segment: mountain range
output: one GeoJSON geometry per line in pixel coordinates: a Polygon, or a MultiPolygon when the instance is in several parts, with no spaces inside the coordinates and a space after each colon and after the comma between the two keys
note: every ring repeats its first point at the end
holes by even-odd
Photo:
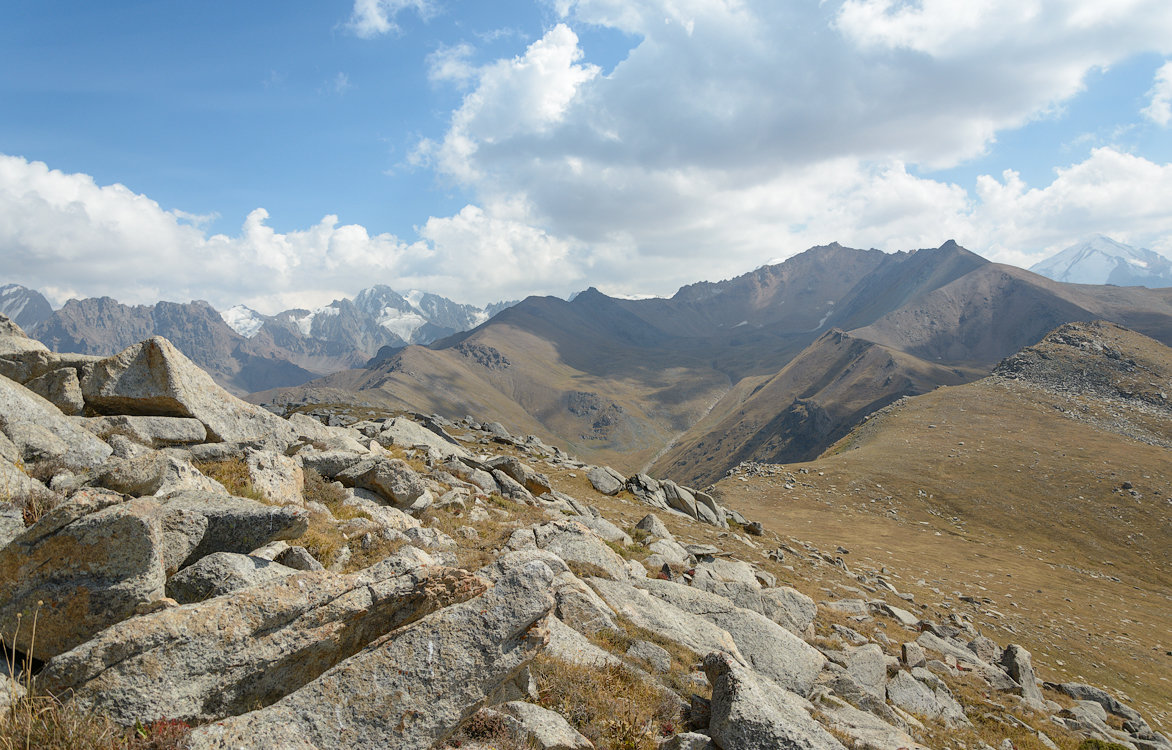
{"type": "Polygon", "coordinates": [[[0,286],[0,311],[54,351],[109,355],[149,336],[164,335],[229,390],[240,394],[277,387],[296,385],[332,372],[363,366],[381,350],[384,355],[410,344],[425,344],[475,326],[511,303],[501,302],[482,309],[416,290],[402,296],[384,284],[363,290],[352,300],[344,298],[314,310],[292,309],[268,317],[241,305],[220,313],[204,301],[129,306],[108,297],[69,300],[55,312],[41,293],[16,284],[0,286]]]}
{"type": "Polygon", "coordinates": [[[1032,266],[1029,270],[1057,281],[1082,284],[1108,284],[1120,286],[1134,286],[1165,287],[1172,286],[1172,260],[1151,250],[1130,246],[1100,234],[1092,236],[1032,266]]]}
{"type": "Polygon", "coordinates": [[[827,245],[727,281],[687,285],[669,299],[617,300],[591,288],[568,302],[552,297],[531,297],[473,329],[426,346],[409,346],[360,369],[337,373],[296,388],[253,394],[251,400],[293,407],[304,402],[354,402],[447,415],[492,414],[513,432],[537,434],[570,446],[575,452],[630,472],[644,469],[698,486],[715,481],[742,461],[782,462],[814,458],[870,413],[902,397],[986,376],[998,362],[1066,322],[1106,319],[1172,344],[1172,289],[1062,284],[1016,267],[992,263],[950,241],[937,248],[894,253],[827,245]]]}

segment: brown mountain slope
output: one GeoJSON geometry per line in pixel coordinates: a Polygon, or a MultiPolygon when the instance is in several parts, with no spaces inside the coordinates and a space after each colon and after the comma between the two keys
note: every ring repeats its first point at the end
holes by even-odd
{"type": "Polygon", "coordinates": [[[657,470],[682,480],[713,479],[745,457],[787,458],[816,455],[869,411],[898,397],[981,376],[1000,360],[1064,322],[1107,317],[1172,343],[1172,296],[1165,290],[1067,286],[1015,268],[989,263],[950,241],[939,248],[892,254],[828,245],[727,281],[686,286],[670,299],[618,301],[591,288],[570,302],[548,297],[527,299],[477,329],[431,345],[427,353],[406,348],[362,374],[336,375],[305,389],[257,395],[254,400],[296,402],[325,385],[340,399],[386,403],[455,417],[470,412],[497,417],[511,428],[570,445],[584,457],[634,473],[653,461],[657,470]],[[811,352],[802,366],[783,371],[837,321],[855,327],[850,337],[882,346],[868,356],[811,352]],[[765,396],[754,389],[775,378],[765,396]],[[853,366],[841,376],[828,368],[853,366]]]}
{"type": "Polygon", "coordinates": [[[818,339],[771,378],[756,386],[735,410],[727,411],[721,419],[695,424],[683,440],[657,460],[651,473],[702,486],[718,480],[730,466],[745,461],[778,462],[808,460],[820,453],[822,448],[845,434],[866,415],[906,395],[923,393],[943,384],[959,384],[980,376],[980,372],[943,367],[834,329],[818,339]]]}
{"type": "Polygon", "coordinates": [[[730,477],[717,484],[723,501],[819,544],[851,549],[847,562],[869,558],[905,570],[895,585],[922,601],[944,601],[996,638],[1012,635],[1030,649],[1047,677],[1106,683],[1161,711],[1172,704],[1172,684],[1158,678],[1172,671],[1168,637],[1172,630],[1172,450],[1172,350],[1156,341],[1107,323],[1065,325],[1036,345],[1007,360],[994,375],[968,385],[944,388],[896,403],[859,426],[815,461],[730,477]]]}

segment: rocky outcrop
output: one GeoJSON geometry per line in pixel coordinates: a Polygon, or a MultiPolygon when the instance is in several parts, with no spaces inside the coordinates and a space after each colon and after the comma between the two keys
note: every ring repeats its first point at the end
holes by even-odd
{"type": "Polygon", "coordinates": [[[362,572],[344,576],[321,572],[295,573],[224,596],[131,619],[51,661],[40,677],[41,685],[55,694],[72,693],[80,704],[99,711],[125,725],[166,718],[194,721],[216,720],[277,701],[387,633],[453,603],[466,600],[486,590],[486,583],[464,571],[414,565],[410,559],[392,558],[362,572]]]}
{"type": "Polygon", "coordinates": [[[245,745],[270,747],[331,748],[339,745],[361,747],[431,748],[448,736],[501,686],[529,663],[544,644],[547,634],[543,621],[555,603],[548,591],[553,575],[546,565],[534,562],[509,572],[495,587],[477,599],[442,610],[377,642],[271,706],[202,727],[191,734],[190,750],[228,749],[245,745]]]}
{"type": "Polygon", "coordinates": [[[713,652],[704,657],[703,669],[712,687],[711,716],[708,726],[708,734],[722,750],[754,750],[760,748],[793,748],[797,750],[845,750],[841,744],[808,714],[812,707],[809,703],[757,676],[726,653],[713,652]]]}
{"type": "Polygon", "coordinates": [[[40,460],[57,460],[68,466],[79,468],[90,468],[100,464],[113,452],[109,446],[90,433],[77,427],[53,404],[7,378],[0,377],[0,431],[15,445],[24,461],[29,463],[40,460]]]}
{"type": "Polygon", "coordinates": [[[197,419],[205,428],[210,441],[275,445],[283,449],[297,437],[288,422],[259,407],[241,402],[215,383],[210,377],[164,338],[154,337],[128,348],[116,355],[96,362],[82,380],[82,391],[87,407],[101,414],[182,417],[197,419]]]}

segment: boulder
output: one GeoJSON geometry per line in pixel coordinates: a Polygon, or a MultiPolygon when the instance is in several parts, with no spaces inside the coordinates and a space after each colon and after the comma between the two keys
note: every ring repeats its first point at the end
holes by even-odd
{"type": "Polygon", "coordinates": [[[707,733],[722,750],[756,750],[762,748],[791,748],[803,750],[845,750],[837,740],[810,716],[811,705],[801,698],[757,676],[726,653],[714,652],[705,656],[703,663],[704,672],[712,686],[711,715],[707,733]]]}
{"type": "Polygon", "coordinates": [[[727,519],[725,510],[716,503],[714,498],[703,492],[695,491],[693,494],[696,501],[697,511],[697,519],[710,524],[723,528],[728,528],[727,519]]]}
{"type": "Polygon", "coordinates": [[[82,413],[85,407],[76,370],[69,368],[57,368],[24,383],[25,387],[52,403],[65,415],[77,415],[82,413]]]}
{"type": "Polygon", "coordinates": [[[696,564],[691,585],[696,588],[719,593],[724,583],[733,582],[760,588],[753,568],[748,563],[728,558],[714,557],[704,559],[696,564]]]}
{"type": "Polygon", "coordinates": [[[500,471],[521,485],[533,495],[538,496],[550,492],[552,488],[548,477],[536,471],[530,466],[511,456],[503,456],[494,458],[488,462],[487,467],[494,472],[500,471]]]}
{"type": "Polygon", "coordinates": [[[672,736],[659,745],[658,750],[717,750],[716,745],[712,743],[711,738],[704,734],[693,732],[686,732],[672,736]]]}
{"type": "Polygon", "coordinates": [[[897,750],[929,750],[925,746],[918,743],[904,731],[886,722],[872,713],[855,708],[843,702],[834,706],[820,705],[819,708],[829,721],[830,727],[841,736],[846,735],[852,739],[855,747],[897,750]]]}
{"type": "Polygon", "coordinates": [[[535,505],[535,499],[532,494],[520,483],[515,480],[503,471],[497,469],[490,472],[495,483],[499,488],[502,496],[524,504],[535,505]]]}
{"type": "Polygon", "coordinates": [[[657,539],[646,546],[653,555],[660,555],[666,563],[681,565],[687,564],[690,558],[689,554],[682,546],[672,539],[657,539]]]}
{"type": "Polygon", "coordinates": [[[157,504],[150,500],[128,500],[118,495],[81,491],[69,502],[49,512],[0,551],[0,626],[7,642],[39,659],[47,659],[76,646],[106,628],[134,615],[138,606],[162,596],[165,579],[162,555],[162,533],[152,516],[157,504]],[[31,628],[35,616],[36,628],[34,649],[31,628]]]}
{"type": "Polygon", "coordinates": [[[24,383],[47,372],[54,367],[54,356],[44,344],[27,336],[23,329],[6,316],[0,314],[0,375],[17,383],[24,383]]]}
{"type": "Polygon", "coordinates": [[[660,483],[668,506],[672,509],[694,518],[697,518],[696,500],[691,491],[678,485],[671,480],[665,480],[660,483]]]}
{"type": "Polygon", "coordinates": [[[100,464],[113,452],[109,446],[90,433],[78,427],[53,404],[25,388],[6,378],[0,378],[0,430],[18,449],[23,460],[58,459],[71,468],[91,468],[100,464]]]}
{"type": "Polygon", "coordinates": [[[228,552],[220,552],[212,554],[181,570],[166,582],[166,594],[181,604],[198,602],[271,580],[295,573],[294,569],[263,558],[228,552]]]}
{"type": "Polygon", "coordinates": [[[282,450],[294,441],[296,434],[286,421],[262,408],[237,399],[215,383],[210,376],[187,358],[165,338],[156,336],[127,348],[118,354],[96,362],[82,380],[82,392],[88,408],[99,413],[196,418],[205,426],[209,442],[243,442],[275,446],[282,450]]]}
{"type": "Polygon", "coordinates": [[[645,589],[636,587],[624,582],[597,578],[588,578],[587,582],[616,613],[628,619],[635,625],[652,631],[699,654],[714,651],[723,651],[733,655],[739,662],[746,663],[737,644],[729,633],[706,619],[683,610],[653,595],[645,589]]]}
{"type": "Polygon", "coordinates": [[[671,667],[671,656],[667,650],[651,642],[643,640],[637,640],[625,652],[626,657],[643,661],[650,665],[656,672],[665,673],[669,672],[671,667]]]}
{"type": "Polygon", "coordinates": [[[199,472],[190,462],[163,452],[151,450],[129,458],[112,457],[90,474],[85,483],[90,486],[106,488],[115,492],[137,496],[163,495],[183,491],[200,491],[216,494],[227,494],[222,485],[199,472]]]}
{"type": "Polygon", "coordinates": [[[113,435],[121,435],[140,445],[156,449],[173,446],[203,443],[207,438],[207,431],[199,420],[191,418],[116,415],[116,416],[97,417],[84,420],[81,425],[101,439],[106,440],[113,435]]]}
{"type": "Polygon", "coordinates": [[[619,493],[624,487],[626,480],[621,474],[609,467],[591,466],[586,470],[586,477],[596,491],[604,495],[613,496],[619,493]]]}
{"type": "Polygon", "coordinates": [[[347,450],[329,450],[321,451],[314,449],[302,449],[296,453],[296,458],[305,470],[311,470],[330,480],[336,479],[340,475],[370,460],[369,452],[364,448],[359,452],[347,450]]]}
{"type": "Polygon", "coordinates": [[[1019,645],[1011,644],[1001,653],[1000,664],[1012,679],[1022,686],[1022,697],[1029,705],[1037,710],[1042,710],[1046,701],[1038,686],[1034,671],[1030,652],[1019,645]]]}
{"type": "Polygon", "coordinates": [[[626,545],[633,545],[633,540],[627,533],[614,524],[602,517],[586,516],[578,516],[575,520],[592,530],[597,535],[605,541],[626,545]]]}
{"type": "Polygon", "coordinates": [[[446,440],[435,432],[405,417],[396,417],[382,424],[382,430],[377,434],[376,439],[383,447],[398,446],[407,448],[422,447],[443,458],[459,458],[472,456],[467,450],[455,443],[446,440]]]}
{"type": "Polygon", "coordinates": [[[307,748],[378,747],[424,750],[438,745],[499,688],[526,667],[544,644],[548,633],[544,621],[554,603],[548,591],[553,576],[548,567],[534,561],[505,575],[492,589],[476,599],[441,610],[378,641],[271,706],[196,729],[190,736],[189,750],[229,749],[244,746],[307,748]]]}
{"type": "MultiPolygon", "coordinates": [[[[448,605],[470,599],[486,590],[487,584],[466,571],[420,566],[410,558],[395,556],[355,574],[337,575],[324,572],[299,572],[205,601],[163,610],[128,620],[50,661],[37,684],[53,694],[72,693],[78,706],[97,711],[126,726],[167,718],[188,721],[219,720],[283,698],[387,633],[448,605]]],[[[365,683],[356,683],[352,689],[365,690],[365,683]]]]}
{"type": "Polygon", "coordinates": [[[629,577],[625,561],[588,528],[576,520],[564,519],[515,531],[509,539],[506,546],[514,550],[535,548],[548,551],[565,561],[582,563],[600,569],[613,578],[622,580],[629,577]]]}
{"type": "Polygon", "coordinates": [[[658,481],[643,473],[639,473],[627,480],[626,488],[636,499],[645,504],[665,510],[672,510],[668,503],[663,489],[658,481]]]}
{"type": "Polygon", "coordinates": [[[385,458],[381,457],[362,461],[337,474],[336,479],[345,485],[359,487],[374,492],[396,507],[407,511],[420,512],[431,505],[433,498],[422,477],[405,462],[399,459],[385,458]]]}
{"type": "Polygon", "coordinates": [[[640,520],[634,527],[646,532],[650,537],[674,541],[674,537],[663,522],[654,513],[649,513],[640,520]]]}
{"type": "Polygon", "coordinates": [[[270,451],[247,449],[244,458],[249,477],[249,481],[253,488],[269,501],[281,505],[292,503],[303,504],[304,471],[297,461],[287,456],[270,451]]]}
{"type": "Polygon", "coordinates": [[[580,632],[591,635],[603,630],[619,631],[614,611],[588,586],[567,569],[554,577],[553,591],[556,602],[555,613],[559,619],[580,632]]]}
{"type": "Polygon", "coordinates": [[[161,499],[164,516],[190,517],[197,516],[206,519],[206,526],[189,554],[177,566],[182,567],[214,552],[230,552],[246,554],[272,541],[300,538],[308,528],[308,511],[296,506],[269,506],[250,500],[219,493],[196,491],[183,491],[161,499]]]}
{"type": "Polygon", "coordinates": [[[672,582],[655,579],[648,579],[635,584],[660,599],[681,610],[703,618],[730,634],[749,666],[781,687],[804,696],[808,695],[826,660],[820,652],[789,631],[756,612],[738,607],[723,597],[672,582]]]}
{"type": "Polygon", "coordinates": [[[520,701],[510,701],[497,707],[496,710],[510,718],[516,735],[528,746],[541,750],[593,750],[594,746],[587,738],[578,732],[559,714],[531,703],[520,701]]]}
{"type": "Polygon", "coordinates": [[[274,561],[292,569],[300,571],[319,571],[324,569],[321,563],[315,558],[303,547],[294,545],[286,548],[275,556],[274,561]]]}
{"type": "Polygon", "coordinates": [[[39,481],[29,476],[22,470],[8,460],[0,457],[0,500],[18,499],[31,493],[50,494],[49,490],[39,481]]]}
{"type": "Polygon", "coordinates": [[[850,649],[846,652],[846,664],[847,674],[851,677],[866,691],[882,700],[885,695],[885,688],[887,680],[887,666],[886,657],[880,645],[873,643],[850,649]]]}
{"type": "MultiPolygon", "coordinates": [[[[25,527],[22,509],[9,502],[0,502],[0,548],[2,548],[15,538],[24,532],[25,527]]],[[[2,477],[3,463],[0,463],[0,487],[4,487],[4,481],[2,477]]]]}

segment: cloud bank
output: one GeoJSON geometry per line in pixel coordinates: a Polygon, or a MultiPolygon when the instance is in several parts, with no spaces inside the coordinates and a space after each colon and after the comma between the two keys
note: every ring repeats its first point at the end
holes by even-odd
{"type": "MultiPolygon", "coordinates": [[[[769,0],[548,0],[557,22],[515,56],[477,65],[469,43],[436,49],[429,60],[432,85],[454,87],[463,97],[437,136],[419,140],[411,162],[473,196],[455,215],[422,218],[410,238],[372,232],[327,214],[317,225],[290,233],[274,232],[262,207],[250,212],[234,235],[210,235],[179,207],[166,208],[122,185],[97,186],[92,178],[14,156],[0,156],[0,244],[8,279],[40,288],[54,296],[111,294],[127,301],[203,298],[222,308],[241,301],[268,313],[295,304],[314,305],[378,282],[427,289],[477,304],[534,293],[564,294],[591,284],[620,294],[669,293],[685,282],[726,277],[827,241],[892,250],[934,246],[951,237],[992,259],[1028,265],[1094,231],[1172,255],[1171,207],[1157,198],[1172,194],[1172,168],[1105,142],[1056,169],[1050,184],[1028,185],[1012,170],[962,185],[923,176],[988,152],[1000,133],[1052,115],[1081,91],[1088,73],[1145,52],[1172,54],[1172,5],[1163,0],[992,0],[985,2],[857,0],[783,4],[769,0]],[[608,73],[589,61],[576,28],[618,29],[633,39],[629,54],[608,73]]],[[[397,14],[436,12],[427,0],[356,0],[349,27],[368,39],[394,32],[397,14]]],[[[1155,71],[1148,106],[1129,115],[1150,127],[1167,126],[1172,98],[1172,62],[1155,71]]]]}

